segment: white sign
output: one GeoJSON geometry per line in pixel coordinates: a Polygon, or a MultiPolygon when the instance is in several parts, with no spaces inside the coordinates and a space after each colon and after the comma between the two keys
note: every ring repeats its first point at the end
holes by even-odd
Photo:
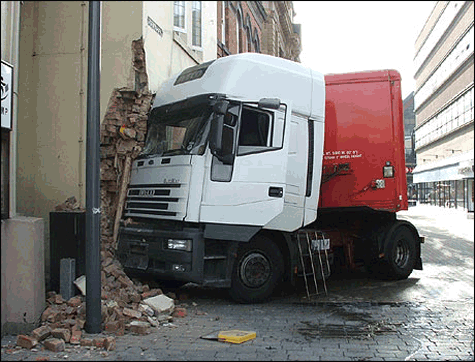
{"type": "Polygon", "coordinates": [[[1,65],[1,127],[11,129],[12,119],[12,100],[13,86],[12,82],[13,78],[13,66],[7,63],[2,60],[1,65]]]}

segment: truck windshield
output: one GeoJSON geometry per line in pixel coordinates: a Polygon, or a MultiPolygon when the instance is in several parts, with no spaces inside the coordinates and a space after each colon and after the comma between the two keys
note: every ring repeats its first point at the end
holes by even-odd
{"type": "Polygon", "coordinates": [[[203,105],[188,108],[174,109],[156,109],[152,112],[149,118],[147,135],[144,148],[141,154],[142,158],[153,155],[163,156],[191,154],[203,155],[205,149],[205,145],[209,131],[212,110],[209,104],[203,105]]]}

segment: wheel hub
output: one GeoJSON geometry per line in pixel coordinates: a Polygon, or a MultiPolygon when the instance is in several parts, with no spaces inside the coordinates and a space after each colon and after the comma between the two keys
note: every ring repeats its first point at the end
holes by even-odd
{"type": "Polygon", "coordinates": [[[256,288],[262,286],[270,278],[271,272],[271,266],[267,258],[263,254],[253,252],[246,256],[241,264],[240,269],[240,276],[243,283],[247,286],[252,288],[256,288]]]}
{"type": "Polygon", "coordinates": [[[394,261],[396,265],[402,268],[407,264],[409,256],[409,249],[407,245],[402,241],[397,242],[395,257],[394,261]]]}

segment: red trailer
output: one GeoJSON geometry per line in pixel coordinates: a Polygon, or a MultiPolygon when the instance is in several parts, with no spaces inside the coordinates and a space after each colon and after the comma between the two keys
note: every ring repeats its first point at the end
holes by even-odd
{"type": "Polygon", "coordinates": [[[322,180],[319,207],[324,208],[358,207],[363,206],[378,210],[395,212],[408,209],[405,168],[403,112],[401,93],[401,78],[398,72],[393,70],[379,71],[329,75],[325,76],[326,90],[326,115],[322,180]],[[385,177],[384,172],[394,174],[394,177],[385,177]]]}
{"type": "Polygon", "coordinates": [[[395,279],[408,277],[413,268],[421,270],[420,244],[423,240],[413,225],[395,218],[398,210],[407,210],[408,206],[405,167],[403,110],[401,92],[401,77],[396,70],[379,70],[354,73],[326,75],[325,131],[321,189],[319,203],[318,217],[314,227],[324,231],[331,239],[331,250],[335,258],[335,265],[345,269],[356,269],[363,266],[372,269],[377,269],[380,275],[395,279]]]}

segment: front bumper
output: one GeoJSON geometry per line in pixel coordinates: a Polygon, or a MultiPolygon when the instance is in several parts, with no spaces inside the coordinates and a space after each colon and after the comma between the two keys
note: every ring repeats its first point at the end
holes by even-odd
{"type": "Polygon", "coordinates": [[[121,226],[119,232],[118,248],[117,255],[125,270],[129,271],[154,275],[163,280],[176,280],[186,282],[191,282],[202,284],[204,280],[203,266],[204,258],[204,244],[203,231],[199,228],[184,228],[181,230],[167,230],[154,225],[144,224],[139,225],[121,226]],[[168,239],[185,239],[192,240],[192,251],[172,250],[167,248],[167,243],[168,239]]]}

